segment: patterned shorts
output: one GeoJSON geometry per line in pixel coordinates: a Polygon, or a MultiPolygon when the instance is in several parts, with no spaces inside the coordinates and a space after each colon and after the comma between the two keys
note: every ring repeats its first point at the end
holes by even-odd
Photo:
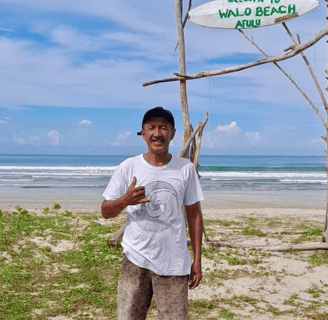
{"type": "Polygon", "coordinates": [[[163,320],[188,320],[188,275],[182,276],[160,276],[147,269],[141,268],[130,262],[124,255],[121,265],[117,297],[117,310],[118,320],[141,320],[146,319],[147,312],[151,302],[152,297],[154,294],[158,315],[158,319],[163,320]]]}

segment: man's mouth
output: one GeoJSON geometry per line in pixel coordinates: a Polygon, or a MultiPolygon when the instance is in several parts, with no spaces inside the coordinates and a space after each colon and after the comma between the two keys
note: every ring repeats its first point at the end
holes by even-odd
{"type": "Polygon", "coordinates": [[[152,140],[152,143],[156,145],[160,145],[164,143],[164,140],[162,139],[155,139],[157,140],[152,140]]]}

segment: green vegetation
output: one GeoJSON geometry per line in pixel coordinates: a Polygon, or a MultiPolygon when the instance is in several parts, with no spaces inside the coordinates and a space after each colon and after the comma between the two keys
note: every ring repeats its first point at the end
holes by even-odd
{"type": "Polygon", "coordinates": [[[328,264],[328,252],[323,252],[321,253],[317,253],[311,254],[308,258],[308,262],[315,265],[324,265],[328,264]]]}
{"type": "Polygon", "coordinates": [[[227,310],[222,310],[218,311],[218,317],[222,319],[226,319],[228,320],[232,319],[230,320],[234,319],[234,315],[231,311],[227,310]]]}
{"type": "Polygon", "coordinates": [[[318,298],[320,296],[320,292],[317,287],[314,287],[310,288],[306,291],[314,297],[312,298],[318,298]]]}
{"type": "Polygon", "coordinates": [[[322,234],[322,228],[309,228],[308,230],[303,232],[294,242],[295,243],[299,243],[305,241],[319,241],[322,234]]]}
{"type": "Polygon", "coordinates": [[[53,205],[53,209],[56,210],[57,210],[61,209],[61,205],[57,203],[54,203],[53,205]]]}
{"type": "Polygon", "coordinates": [[[0,319],[46,319],[50,317],[61,315],[69,315],[86,318],[97,310],[96,317],[100,316],[115,320],[116,308],[116,292],[122,248],[110,248],[106,242],[111,233],[116,231],[121,225],[115,223],[108,225],[99,225],[94,221],[95,215],[89,215],[87,219],[83,219],[69,211],[54,215],[31,215],[24,209],[17,206],[15,213],[1,213],[0,218],[0,280],[0,319]],[[69,244],[66,249],[58,250],[53,250],[59,244],[64,245],[69,244]],[[43,245],[38,244],[42,241],[43,245]]]}
{"type": "Polygon", "coordinates": [[[204,221],[204,225],[207,226],[212,225],[210,224],[219,225],[225,227],[229,227],[232,223],[231,221],[221,220],[209,220],[205,219],[204,221]]]}
{"type": "Polygon", "coordinates": [[[242,235],[248,235],[262,237],[266,236],[267,235],[262,232],[262,231],[254,229],[250,229],[248,227],[244,228],[242,233],[244,234],[242,235]]]}
{"type": "Polygon", "coordinates": [[[43,212],[44,214],[48,214],[50,210],[50,208],[49,207],[45,207],[44,209],[43,207],[43,212]]]}

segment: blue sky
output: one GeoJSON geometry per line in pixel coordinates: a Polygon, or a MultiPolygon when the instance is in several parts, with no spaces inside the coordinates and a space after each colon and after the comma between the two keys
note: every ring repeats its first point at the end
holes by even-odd
{"type": "MultiPolygon", "coordinates": [[[[173,111],[177,125],[177,134],[170,150],[175,153],[182,144],[182,123],[178,82],[142,87],[142,83],[149,80],[170,77],[178,70],[178,53],[174,51],[176,35],[173,1],[92,0],[1,0],[0,8],[0,153],[104,154],[136,154],[145,150],[144,142],[136,133],[140,128],[144,112],[150,108],[160,105],[173,111]]],[[[191,81],[187,83],[190,114],[194,126],[204,118],[205,112],[209,112],[210,119],[205,129],[201,154],[324,155],[325,146],[320,136],[324,135],[324,128],[309,105],[274,65],[264,65],[233,74],[191,81]]],[[[236,30],[210,29],[187,23],[185,30],[187,66],[188,73],[212,70],[245,63],[263,57],[236,30]]],[[[291,42],[281,25],[245,30],[270,55],[280,54],[291,42]]],[[[326,25],[325,2],[320,0],[320,5],[308,14],[288,22],[288,27],[305,41],[326,25]]],[[[321,102],[303,61],[298,56],[281,64],[308,94],[322,111],[321,102]]],[[[325,41],[321,41],[305,52],[323,88],[327,87],[324,70],[327,65],[327,47],[325,41]]],[[[193,0],[194,7],[204,1],[193,0]]]]}

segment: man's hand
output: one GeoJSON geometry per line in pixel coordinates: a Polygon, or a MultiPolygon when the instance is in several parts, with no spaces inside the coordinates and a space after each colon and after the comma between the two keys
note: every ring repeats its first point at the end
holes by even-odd
{"type": "Polygon", "coordinates": [[[191,272],[189,278],[189,289],[195,289],[199,284],[202,278],[201,264],[200,262],[196,262],[194,261],[191,268],[191,272]]]}
{"type": "Polygon", "coordinates": [[[145,188],[141,186],[137,187],[134,186],[136,186],[137,178],[135,177],[134,176],[131,184],[127,190],[124,196],[126,200],[128,205],[134,205],[151,202],[149,199],[145,199],[145,188]]]}

